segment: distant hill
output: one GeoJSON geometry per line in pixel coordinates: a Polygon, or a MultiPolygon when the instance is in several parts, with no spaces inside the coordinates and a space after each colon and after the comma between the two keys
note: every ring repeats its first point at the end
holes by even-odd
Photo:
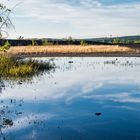
{"type": "Polygon", "coordinates": [[[140,40],[140,36],[123,36],[121,37],[111,37],[97,38],[93,38],[83,39],[86,40],[93,41],[97,42],[95,41],[100,42],[110,42],[116,39],[123,41],[129,41],[127,40],[132,41],[140,40]]]}

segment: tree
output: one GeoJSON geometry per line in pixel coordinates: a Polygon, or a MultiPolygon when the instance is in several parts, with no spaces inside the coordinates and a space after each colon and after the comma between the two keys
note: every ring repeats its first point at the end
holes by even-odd
{"type": "Polygon", "coordinates": [[[8,35],[7,29],[11,27],[12,25],[11,19],[10,18],[11,10],[4,5],[5,4],[0,3],[0,38],[7,37],[8,35]]]}

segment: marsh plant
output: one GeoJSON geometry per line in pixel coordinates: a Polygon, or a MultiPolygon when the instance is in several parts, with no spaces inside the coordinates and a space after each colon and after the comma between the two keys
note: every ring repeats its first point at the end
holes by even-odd
{"type": "Polygon", "coordinates": [[[11,45],[7,40],[4,45],[0,47],[0,51],[4,52],[2,51],[6,52],[9,48],[10,50],[11,45]]]}
{"type": "Polygon", "coordinates": [[[20,78],[31,77],[35,75],[42,74],[44,72],[52,70],[55,67],[54,64],[49,61],[47,62],[40,61],[31,59],[27,59],[27,60],[19,58],[6,56],[0,56],[0,78],[20,78]]]}

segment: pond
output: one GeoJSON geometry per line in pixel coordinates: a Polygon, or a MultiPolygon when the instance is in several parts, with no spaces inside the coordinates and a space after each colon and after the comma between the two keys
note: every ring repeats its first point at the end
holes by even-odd
{"type": "MultiPolygon", "coordinates": [[[[140,62],[140,58],[118,58],[112,57],[108,58],[102,57],[94,57],[88,58],[76,57],[74,58],[53,58],[56,68],[55,71],[45,73],[35,77],[30,81],[20,82],[15,82],[7,80],[1,80],[0,85],[0,140],[126,140],[140,140],[140,62]]],[[[52,58],[33,58],[45,61],[52,58]]]]}

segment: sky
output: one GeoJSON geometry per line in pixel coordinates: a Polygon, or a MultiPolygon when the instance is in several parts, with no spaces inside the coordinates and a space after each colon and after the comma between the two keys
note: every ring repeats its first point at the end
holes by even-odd
{"type": "Polygon", "coordinates": [[[9,38],[16,38],[22,36],[25,38],[66,38],[70,36],[74,38],[91,38],[102,37],[117,36],[140,35],[140,0],[10,0],[8,1],[4,0],[0,0],[0,2],[4,3],[10,8],[15,7],[12,12],[11,16],[15,29],[10,28],[9,33],[9,38]]]}

